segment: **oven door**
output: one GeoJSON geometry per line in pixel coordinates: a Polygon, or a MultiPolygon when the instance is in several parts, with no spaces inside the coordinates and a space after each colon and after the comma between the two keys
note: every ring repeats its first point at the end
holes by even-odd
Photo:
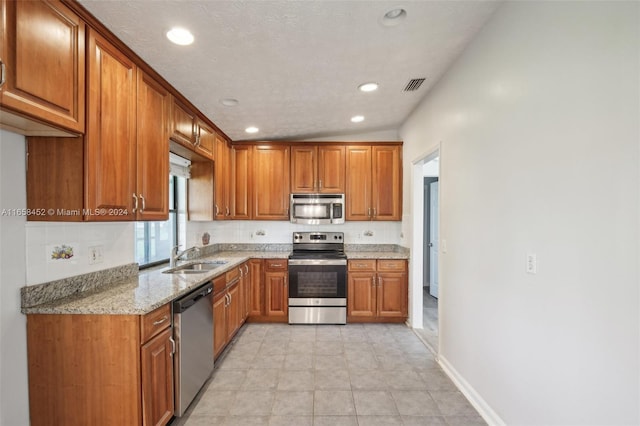
{"type": "Polygon", "coordinates": [[[289,259],[289,306],[346,306],[346,259],[289,259]]]}

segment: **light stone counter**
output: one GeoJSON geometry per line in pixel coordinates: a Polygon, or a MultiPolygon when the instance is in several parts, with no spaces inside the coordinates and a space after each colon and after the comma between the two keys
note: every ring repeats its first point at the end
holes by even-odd
{"type": "Polygon", "coordinates": [[[225,260],[227,263],[213,270],[202,273],[190,274],[169,274],[161,272],[169,268],[156,269],[149,271],[141,271],[139,275],[135,275],[91,291],[78,293],[46,303],[25,307],[23,302],[22,314],[99,314],[122,315],[136,315],[145,314],[188,293],[199,286],[253,258],[287,258],[290,252],[272,251],[227,251],[196,259],[200,261],[216,261],[225,260]]]}

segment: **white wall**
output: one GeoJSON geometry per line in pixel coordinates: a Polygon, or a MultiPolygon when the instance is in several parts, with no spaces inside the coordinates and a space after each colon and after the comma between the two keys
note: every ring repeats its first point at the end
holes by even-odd
{"type": "MultiPolygon", "coordinates": [[[[639,74],[639,2],[506,2],[399,131],[405,143],[404,160],[407,165],[441,141],[441,241],[446,240],[448,251],[441,256],[440,321],[442,362],[495,422],[517,425],[606,425],[639,424],[639,248],[639,74]],[[537,253],[538,274],[524,273],[527,252],[537,253]]],[[[411,167],[405,169],[405,194],[413,194],[411,167]]]]}
{"type": "Polygon", "coordinates": [[[299,225],[284,221],[216,221],[214,222],[188,222],[187,227],[187,246],[201,245],[201,237],[204,232],[208,232],[211,237],[211,244],[216,243],[291,244],[293,232],[322,231],[345,232],[345,244],[400,244],[404,246],[401,236],[401,222],[349,222],[339,225],[299,225]],[[264,231],[265,235],[258,235],[259,231],[264,231]],[[369,230],[373,235],[367,235],[369,230]]]}
{"type": "MultiPolygon", "coordinates": [[[[20,288],[25,285],[25,217],[11,215],[6,212],[0,215],[0,387],[0,425],[17,426],[29,425],[26,334],[26,317],[20,313],[20,288]]],[[[26,207],[25,150],[24,137],[0,130],[0,211],[7,209],[19,209],[26,207]]]]}
{"type": "Polygon", "coordinates": [[[27,263],[26,284],[31,285],[101,270],[135,262],[134,243],[134,222],[106,223],[66,223],[28,222],[26,226],[26,241],[27,263]],[[74,256],[68,260],[56,259],[51,258],[52,249],[63,244],[74,247],[74,256]],[[93,247],[100,247],[103,252],[103,262],[90,264],[89,250],[93,247]]]}

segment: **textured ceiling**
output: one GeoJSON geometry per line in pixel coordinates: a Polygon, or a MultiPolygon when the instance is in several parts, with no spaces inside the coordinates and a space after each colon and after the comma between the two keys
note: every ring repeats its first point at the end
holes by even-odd
{"type": "Polygon", "coordinates": [[[499,3],[494,1],[369,1],[365,0],[311,1],[210,1],[142,0],[126,1],[80,0],[81,4],[94,15],[234,140],[260,139],[267,140],[335,136],[387,129],[397,129],[428,91],[489,18],[499,3]],[[188,27],[196,37],[193,45],[185,47],[174,46],[165,37],[166,31],[174,26],[188,27]],[[383,26],[380,19],[388,11],[399,6],[408,11],[404,20],[395,26],[383,26]],[[427,78],[420,89],[414,92],[402,92],[410,78],[427,78]],[[357,90],[359,83],[376,81],[381,86],[377,92],[363,93],[357,90]],[[224,98],[236,98],[240,103],[233,107],[223,106],[219,101],[224,98]],[[251,124],[261,131],[251,136],[243,130],[251,124]],[[365,115],[365,121],[355,124],[349,118],[355,115],[365,115]]]}

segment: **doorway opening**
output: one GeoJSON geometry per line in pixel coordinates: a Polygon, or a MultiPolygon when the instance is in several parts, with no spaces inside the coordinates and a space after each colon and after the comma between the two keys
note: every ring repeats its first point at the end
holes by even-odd
{"type": "Polygon", "coordinates": [[[438,146],[413,162],[413,232],[412,249],[411,296],[411,324],[417,334],[437,357],[439,350],[439,299],[441,295],[440,286],[439,258],[440,200],[440,150],[438,146]]]}
{"type": "Polygon", "coordinates": [[[439,226],[439,156],[423,164],[423,248],[423,266],[422,293],[423,301],[422,318],[424,338],[436,353],[438,349],[438,307],[439,287],[438,254],[439,240],[438,234],[439,226]]]}

